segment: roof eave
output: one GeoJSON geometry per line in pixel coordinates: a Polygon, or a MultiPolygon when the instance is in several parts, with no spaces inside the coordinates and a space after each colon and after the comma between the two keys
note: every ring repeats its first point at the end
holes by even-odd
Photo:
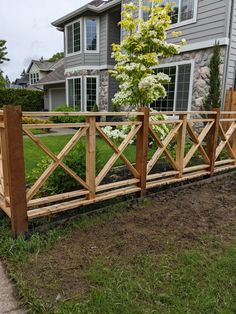
{"type": "Polygon", "coordinates": [[[88,11],[88,10],[98,14],[110,9],[111,8],[114,6],[119,5],[117,4],[121,3],[121,0],[116,0],[109,2],[106,4],[101,5],[97,7],[88,4],[70,13],[55,21],[51,23],[53,26],[59,28],[60,30],[67,21],[72,19],[79,15],[83,14],[84,12],[88,11]]]}

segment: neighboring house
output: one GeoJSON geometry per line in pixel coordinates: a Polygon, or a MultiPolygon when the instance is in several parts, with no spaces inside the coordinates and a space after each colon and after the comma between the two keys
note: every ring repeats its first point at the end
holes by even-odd
{"type": "Polygon", "coordinates": [[[18,78],[13,82],[15,83],[11,84],[11,88],[25,89],[26,88],[29,86],[29,74],[25,74],[20,77],[22,78],[18,78]]]}
{"type": "MultiPolygon", "coordinates": [[[[234,86],[235,79],[236,47],[236,0],[177,0],[175,5],[171,28],[168,37],[168,43],[178,43],[180,39],[174,38],[170,35],[173,30],[182,32],[181,38],[185,38],[189,44],[182,47],[181,54],[161,61],[158,71],[162,71],[170,75],[171,81],[166,87],[168,96],[152,105],[159,110],[200,110],[208,90],[207,81],[209,73],[209,64],[215,42],[219,42],[221,49],[221,64],[220,68],[222,88],[222,102],[227,88],[234,86]]],[[[91,110],[94,104],[98,104],[101,110],[111,110],[111,98],[118,89],[118,83],[108,75],[108,70],[114,66],[114,61],[111,57],[111,43],[119,43],[124,34],[117,24],[121,17],[122,4],[130,2],[129,0],[113,0],[107,1],[95,0],[52,23],[58,29],[64,32],[66,91],[67,104],[73,107],[80,105],[82,111],[91,110]]],[[[142,12],[140,0],[136,0],[140,6],[136,16],[147,18],[146,12],[142,12]]]]}
{"type": "Polygon", "coordinates": [[[39,86],[43,89],[45,93],[44,98],[44,109],[50,111],[63,104],[66,104],[65,78],[65,73],[64,75],[65,70],[64,65],[64,59],[60,59],[62,60],[57,61],[53,68],[53,71],[52,71],[37,82],[37,86],[39,86]]]}
{"type": "Polygon", "coordinates": [[[32,60],[27,70],[27,74],[29,75],[29,85],[33,85],[36,87],[38,86],[37,83],[46,76],[50,73],[55,70],[55,67],[58,61],[52,62],[45,60],[43,60],[42,58],[39,60],[32,60]]]}

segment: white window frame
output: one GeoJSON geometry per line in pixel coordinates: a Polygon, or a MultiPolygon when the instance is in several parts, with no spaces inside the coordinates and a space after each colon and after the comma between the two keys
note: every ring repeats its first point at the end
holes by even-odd
{"type": "Polygon", "coordinates": [[[171,111],[176,111],[177,91],[178,81],[178,66],[183,65],[191,64],[190,80],[189,93],[188,103],[188,107],[186,111],[191,111],[192,97],[193,86],[194,68],[195,64],[194,60],[185,60],[187,61],[182,61],[169,63],[161,64],[160,63],[158,67],[155,67],[155,69],[161,68],[174,67],[175,65],[176,69],[176,77],[175,84],[174,99],[174,103],[173,110],[171,111]]]}
{"type": "MultiPolygon", "coordinates": [[[[83,87],[82,85],[83,83],[82,76],[74,76],[66,78],[66,103],[68,107],[70,107],[69,102],[69,80],[76,79],[80,79],[81,90],[80,97],[81,107],[81,111],[83,111],[82,96],[83,87]]],[[[73,108],[75,109],[75,104],[73,104],[73,108]]]]}
{"type": "MultiPolygon", "coordinates": [[[[193,18],[188,20],[175,23],[170,25],[169,29],[173,29],[190,24],[196,23],[197,21],[198,2],[198,1],[199,0],[194,0],[194,11],[193,18]]],[[[143,16],[143,10],[141,9],[143,4],[143,1],[141,0],[139,0],[139,17],[142,18],[143,16]]],[[[178,17],[178,21],[180,21],[181,11],[179,8],[178,17]]],[[[181,6],[182,0],[179,0],[179,6],[181,9],[181,6]]],[[[152,5],[153,7],[153,2],[152,5]]]]}
{"type": "Polygon", "coordinates": [[[85,17],[84,18],[84,52],[87,53],[99,53],[100,49],[100,19],[99,17],[91,16],[87,16],[85,17]],[[87,50],[87,28],[86,23],[87,19],[96,19],[96,29],[97,37],[96,50],[87,50]]]}
{"type": "MultiPolygon", "coordinates": [[[[82,19],[80,19],[82,18],[78,19],[70,23],[65,25],[65,55],[67,56],[71,56],[81,54],[82,48],[82,19]],[[79,22],[80,22],[80,50],[76,52],[68,53],[68,36],[67,31],[68,27],[78,22],[79,22]]],[[[73,51],[74,49],[74,31],[73,33],[73,51]]]]}
{"type": "Polygon", "coordinates": [[[30,85],[34,85],[35,84],[40,80],[39,73],[40,72],[32,72],[34,73],[30,73],[30,85]]]}
{"type": "Polygon", "coordinates": [[[97,75],[87,75],[85,76],[84,77],[84,102],[85,100],[84,107],[84,111],[87,112],[87,78],[96,78],[96,103],[99,109],[99,76],[97,75]]]}

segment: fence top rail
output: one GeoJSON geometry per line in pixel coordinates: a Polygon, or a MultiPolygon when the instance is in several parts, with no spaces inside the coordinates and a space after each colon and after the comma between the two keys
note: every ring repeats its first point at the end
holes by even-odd
{"type": "Polygon", "coordinates": [[[177,115],[175,116],[182,115],[199,115],[203,114],[201,115],[205,115],[208,114],[206,115],[212,114],[210,115],[215,115],[218,113],[215,111],[163,111],[157,112],[157,111],[155,112],[150,112],[151,117],[152,116],[159,115],[177,115]]]}
{"type": "Polygon", "coordinates": [[[224,115],[232,115],[230,114],[235,115],[236,115],[236,111],[222,111],[221,114],[224,115]]]}
{"type": "Polygon", "coordinates": [[[99,116],[97,117],[106,116],[142,116],[145,114],[142,112],[136,111],[132,112],[134,111],[130,112],[22,112],[23,117],[41,117],[60,116],[77,116],[90,117],[99,116]]]}

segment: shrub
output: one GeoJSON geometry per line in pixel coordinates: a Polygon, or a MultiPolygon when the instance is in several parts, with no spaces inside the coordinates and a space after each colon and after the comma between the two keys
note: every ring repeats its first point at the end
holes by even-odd
{"type": "MultiPolygon", "coordinates": [[[[50,195],[62,193],[72,191],[77,189],[82,186],[59,166],[48,179],[40,191],[39,195],[50,195]]],[[[75,148],[64,158],[63,162],[78,175],[84,180],[86,176],[86,151],[84,142],[79,142],[75,148]]],[[[49,157],[44,157],[37,165],[33,170],[31,175],[27,179],[28,182],[35,182],[40,175],[45,171],[52,161],[49,157]]],[[[96,168],[99,172],[101,168],[101,162],[100,153],[98,149],[96,151],[96,168]]]]}
{"type": "MultiPolygon", "coordinates": [[[[76,117],[68,116],[53,116],[49,119],[54,123],[81,123],[85,121],[85,118],[81,116],[74,116],[76,117]]],[[[54,112],[76,112],[80,111],[80,109],[79,107],[74,110],[73,108],[69,107],[65,104],[63,104],[54,109],[54,112]]]]}
{"type": "Polygon", "coordinates": [[[21,106],[23,111],[43,111],[44,107],[44,102],[43,97],[44,93],[42,91],[38,91],[22,89],[0,89],[0,107],[2,107],[5,105],[19,105],[21,106]]]}
{"type": "Polygon", "coordinates": [[[42,119],[29,117],[23,117],[22,120],[22,124],[46,124],[50,123],[50,120],[46,119],[42,119]]]}

